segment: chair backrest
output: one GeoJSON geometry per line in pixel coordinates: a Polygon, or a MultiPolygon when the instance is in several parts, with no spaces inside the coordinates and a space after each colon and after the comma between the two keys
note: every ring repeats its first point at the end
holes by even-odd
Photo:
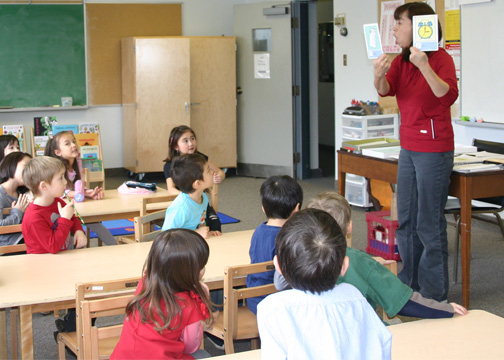
{"type": "Polygon", "coordinates": [[[475,146],[476,147],[478,151],[484,151],[501,154],[504,154],[504,143],[495,142],[484,140],[477,139],[473,139],[473,146],[475,146]]]}
{"type": "Polygon", "coordinates": [[[82,310],[82,320],[83,328],[82,339],[83,359],[100,359],[99,343],[108,340],[106,343],[105,357],[110,355],[118,341],[122,330],[123,324],[106,326],[98,328],[92,325],[92,320],[96,318],[106,317],[120,313],[124,313],[126,306],[133,296],[133,294],[128,295],[116,296],[100,299],[85,300],[81,302],[82,310]]]}
{"type": "Polygon", "coordinates": [[[274,270],[273,261],[269,261],[260,263],[225,267],[224,274],[224,296],[223,325],[226,332],[231,335],[231,339],[236,338],[238,327],[238,301],[244,299],[271,294],[277,291],[273,284],[263,285],[255,287],[234,289],[235,278],[240,277],[244,277],[250,274],[260,273],[274,270]]]}
{"type": "MultiPolygon", "coordinates": [[[[17,244],[15,245],[6,245],[0,247],[0,254],[6,254],[19,252],[26,251],[26,244],[17,244]]],[[[22,224],[16,224],[13,225],[0,226],[0,235],[19,233],[23,232],[22,231],[22,224]]],[[[2,214],[5,215],[10,214],[11,208],[2,208],[2,214]]]]}
{"type": "Polygon", "coordinates": [[[164,219],[166,212],[164,209],[159,211],[142,216],[134,218],[135,240],[137,242],[144,242],[153,240],[162,230],[155,230],[155,226],[154,221],[164,219]]]}
{"type": "Polygon", "coordinates": [[[210,197],[210,203],[212,207],[215,211],[217,214],[218,210],[218,191],[219,185],[215,183],[209,191],[210,197]]]}
{"type": "MultiPolygon", "coordinates": [[[[86,325],[83,322],[84,317],[82,303],[88,300],[95,300],[99,299],[110,298],[127,295],[132,297],[141,278],[136,276],[135,278],[131,278],[108,281],[103,281],[83,283],[76,283],[76,310],[77,314],[76,329],[78,345],[77,348],[79,352],[81,348],[85,352],[82,341],[86,325]]],[[[107,316],[123,314],[124,312],[124,308],[113,311],[109,311],[107,316]]],[[[79,358],[88,358],[85,356],[83,357],[79,356],[79,358]]]]}

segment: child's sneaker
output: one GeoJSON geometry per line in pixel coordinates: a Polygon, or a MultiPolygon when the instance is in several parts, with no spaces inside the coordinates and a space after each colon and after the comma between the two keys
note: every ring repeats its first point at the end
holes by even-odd
{"type": "Polygon", "coordinates": [[[225,350],[224,345],[224,340],[218,337],[213,335],[206,332],[204,334],[208,339],[217,349],[221,350],[225,350]]]}

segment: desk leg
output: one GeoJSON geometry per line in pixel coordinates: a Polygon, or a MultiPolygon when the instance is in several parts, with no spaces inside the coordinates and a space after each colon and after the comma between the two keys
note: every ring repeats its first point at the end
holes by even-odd
{"type": "Polygon", "coordinates": [[[0,309],[0,359],[8,359],[8,349],[7,332],[6,313],[6,309],[0,309]]]}
{"type": "Polygon", "coordinates": [[[343,165],[343,159],[342,155],[338,152],[338,193],[344,197],[345,195],[346,176],[346,172],[342,171],[343,165]]]}
{"type": "Polygon", "coordinates": [[[471,245],[471,222],[472,210],[471,206],[472,192],[472,177],[461,176],[461,195],[460,199],[461,205],[461,215],[460,224],[462,255],[462,284],[463,306],[469,309],[470,297],[470,267],[471,245]]]}
{"type": "Polygon", "coordinates": [[[32,305],[25,305],[20,307],[20,324],[21,346],[21,359],[34,359],[33,338],[33,330],[32,309],[32,305]]]}

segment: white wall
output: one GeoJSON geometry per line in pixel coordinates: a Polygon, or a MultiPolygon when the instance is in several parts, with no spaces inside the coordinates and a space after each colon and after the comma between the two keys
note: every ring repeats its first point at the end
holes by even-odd
{"type": "MultiPolygon", "coordinates": [[[[344,109],[350,105],[353,98],[365,101],[377,101],[378,96],[373,84],[373,68],[372,61],[368,59],[365,50],[365,45],[362,24],[377,22],[378,16],[378,12],[377,1],[373,0],[334,0],[333,5],[334,16],[341,13],[346,13],[346,26],[348,30],[348,34],[345,38],[339,34],[339,26],[335,27],[334,32],[335,36],[334,40],[335,84],[335,133],[336,149],[340,148],[342,140],[341,129],[342,124],[341,115],[344,109]],[[343,57],[345,53],[347,56],[347,66],[343,66],[343,57]]],[[[336,179],[338,168],[336,156],[336,179]]]]}

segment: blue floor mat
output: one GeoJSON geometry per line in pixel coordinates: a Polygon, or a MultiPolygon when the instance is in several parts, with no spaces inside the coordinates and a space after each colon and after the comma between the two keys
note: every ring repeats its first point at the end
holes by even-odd
{"type": "MultiPolygon", "coordinates": [[[[105,227],[110,231],[113,236],[126,235],[134,233],[134,225],[133,221],[126,219],[117,220],[105,221],[102,222],[105,227]]],[[[239,222],[240,220],[221,213],[219,211],[218,215],[222,225],[226,224],[235,223],[239,222]]],[[[91,230],[90,237],[95,239],[96,234],[91,230]]],[[[155,228],[158,229],[158,227],[155,228]]]]}

